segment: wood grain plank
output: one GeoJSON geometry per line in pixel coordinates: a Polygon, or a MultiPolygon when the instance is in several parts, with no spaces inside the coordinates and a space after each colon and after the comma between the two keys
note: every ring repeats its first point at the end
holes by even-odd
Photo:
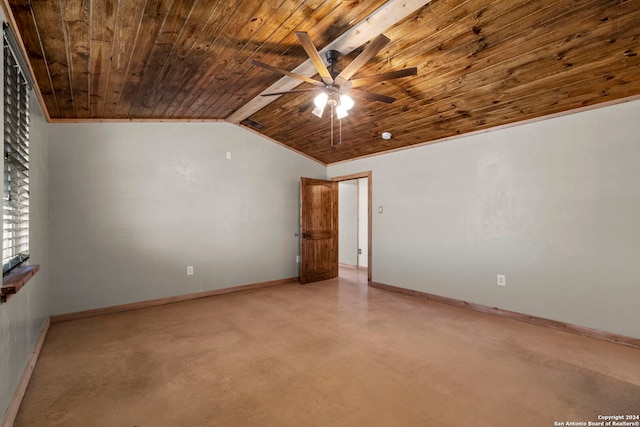
{"type": "Polygon", "coordinates": [[[108,71],[111,67],[111,57],[114,40],[115,29],[117,10],[117,0],[106,0],[91,3],[91,14],[90,31],[91,39],[90,52],[89,99],[90,117],[102,117],[104,114],[105,94],[107,90],[108,71]]]}
{"type": "MultiPolygon", "coordinates": [[[[157,39],[161,35],[160,30],[164,24],[176,18],[176,15],[169,15],[172,6],[173,0],[147,0],[146,6],[139,27],[138,32],[124,80],[122,86],[114,113],[118,117],[128,117],[132,106],[135,103],[139,88],[144,77],[144,73],[148,69],[150,57],[153,53],[155,48],[162,42],[157,39]]],[[[172,21],[168,23],[172,26],[172,21]]]]}
{"type": "Polygon", "coordinates": [[[2,303],[7,302],[10,297],[14,295],[23,288],[34,275],[39,271],[40,267],[37,263],[33,265],[21,266],[17,267],[12,270],[2,278],[2,284],[0,288],[0,300],[2,303]]]}
{"type": "Polygon", "coordinates": [[[171,99],[182,86],[184,82],[197,66],[197,62],[190,55],[197,52],[204,54],[209,45],[207,44],[209,39],[215,36],[216,24],[222,14],[220,0],[216,0],[204,3],[207,8],[206,12],[200,10],[203,6],[202,0],[194,0],[194,10],[188,16],[181,31],[172,48],[172,52],[166,60],[156,82],[144,98],[143,102],[147,107],[144,113],[144,117],[160,117],[171,99]],[[162,99],[166,100],[160,104],[162,99]]]}
{"type": "Polygon", "coordinates": [[[90,113],[89,102],[90,93],[89,80],[90,37],[90,4],[89,0],[68,0],[63,3],[64,8],[61,10],[65,40],[67,59],[70,68],[71,88],[71,93],[73,104],[75,117],[88,117],[90,113]]]}
{"type": "Polygon", "coordinates": [[[28,0],[13,1],[11,10],[17,26],[37,82],[39,90],[45,104],[44,108],[47,110],[45,116],[52,116],[56,117],[60,115],[56,97],[47,62],[47,55],[42,44],[41,39],[33,11],[28,0]]]}
{"type": "Polygon", "coordinates": [[[191,16],[197,3],[192,0],[176,0],[173,3],[158,33],[158,36],[152,48],[147,62],[141,76],[141,80],[138,85],[137,92],[130,101],[131,105],[127,115],[130,116],[144,116],[149,108],[153,106],[151,102],[155,89],[159,83],[162,76],[171,62],[172,57],[176,54],[176,47],[181,36],[187,28],[187,22],[191,16]]]}
{"type": "MultiPolygon", "coordinates": [[[[533,33],[530,37],[521,39],[522,43],[502,49],[500,45],[493,49],[489,49],[479,54],[477,60],[473,62],[461,80],[458,76],[455,80],[470,86],[484,82],[491,78],[500,79],[507,77],[524,66],[530,66],[542,68],[539,64],[545,61],[555,63],[557,58],[549,46],[556,46],[569,49],[581,46],[585,39],[581,37],[573,37],[565,31],[541,31],[537,34],[533,33]]],[[[571,14],[574,25],[578,30],[587,30],[594,27],[593,21],[598,21],[599,14],[594,14],[592,10],[587,10],[584,16],[579,11],[575,11],[571,14]],[[578,16],[583,19],[575,21],[578,16]]],[[[441,87],[449,81],[453,81],[452,77],[455,72],[455,64],[452,69],[439,68],[438,73],[429,81],[430,85],[441,87]]],[[[444,57],[441,61],[442,65],[452,63],[456,59],[444,57]]],[[[455,88],[448,84],[444,91],[449,92],[455,88]]],[[[609,37],[607,28],[602,36],[609,37]]],[[[512,28],[511,33],[517,32],[517,28],[512,28]]]]}
{"type": "Polygon", "coordinates": [[[58,107],[61,117],[74,117],[75,115],[71,86],[71,77],[67,54],[67,50],[60,7],[58,2],[53,2],[42,0],[33,0],[31,3],[34,18],[37,24],[42,45],[46,54],[46,59],[49,72],[49,76],[53,86],[58,107]]]}
{"type": "Polygon", "coordinates": [[[122,89],[128,76],[128,70],[136,44],[145,10],[146,8],[147,0],[137,2],[125,0],[119,0],[116,15],[114,40],[112,45],[111,60],[111,65],[108,71],[106,88],[107,86],[107,90],[104,97],[104,107],[103,105],[104,116],[113,118],[118,117],[116,113],[120,99],[122,89]]]}
{"type": "Polygon", "coordinates": [[[219,77],[229,75],[224,72],[227,65],[241,59],[243,51],[247,44],[244,40],[251,40],[252,36],[262,28],[275,25],[269,20],[282,4],[282,0],[269,0],[262,2],[258,5],[245,3],[238,8],[222,30],[219,38],[211,53],[213,59],[204,74],[199,77],[194,86],[195,90],[185,96],[182,102],[171,110],[180,116],[189,117],[196,117],[193,113],[202,106],[216,101],[216,97],[212,96],[210,92],[217,92],[216,88],[227,83],[219,77]]]}
{"type": "Polygon", "coordinates": [[[518,117],[533,118],[542,111],[547,115],[595,104],[600,98],[602,103],[608,101],[615,96],[622,98],[630,96],[640,87],[640,82],[634,82],[632,77],[640,71],[640,60],[634,58],[633,63],[626,61],[625,71],[612,75],[608,63],[603,63],[601,67],[589,67],[590,73],[586,74],[577,68],[571,76],[566,76],[566,80],[564,85],[542,93],[534,91],[525,87],[521,87],[518,93],[519,97],[497,105],[485,104],[475,107],[469,117],[462,117],[456,108],[440,112],[429,120],[415,122],[416,130],[421,126],[430,124],[442,127],[451,120],[470,119],[449,127],[449,130],[456,129],[456,131],[476,129],[480,126],[485,126],[498,118],[506,123],[517,121],[518,117]],[[496,117],[488,117],[489,114],[496,117]]]}
{"type": "MultiPolygon", "coordinates": [[[[217,43],[221,32],[240,4],[231,2],[218,2],[215,9],[207,15],[204,27],[198,26],[189,27],[194,31],[199,30],[197,34],[186,39],[194,41],[185,53],[178,53],[178,57],[182,59],[179,67],[174,67],[166,74],[164,87],[158,89],[161,93],[158,101],[154,103],[153,115],[163,117],[177,117],[173,112],[181,103],[186,95],[192,92],[197,81],[206,71],[211,62],[215,60],[212,56],[212,49],[217,43]]],[[[196,19],[201,15],[196,15],[196,19]]]]}

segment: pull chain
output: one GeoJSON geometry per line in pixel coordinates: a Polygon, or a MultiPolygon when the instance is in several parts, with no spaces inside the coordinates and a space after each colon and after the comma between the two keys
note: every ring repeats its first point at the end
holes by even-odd
{"type": "Polygon", "coordinates": [[[334,145],[334,107],[335,106],[331,105],[331,146],[333,149],[334,145]]]}

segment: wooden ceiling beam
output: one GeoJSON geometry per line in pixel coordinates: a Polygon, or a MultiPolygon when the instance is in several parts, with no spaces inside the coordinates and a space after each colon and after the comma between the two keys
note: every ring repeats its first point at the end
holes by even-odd
{"type": "MultiPolygon", "coordinates": [[[[384,5],[354,27],[319,51],[320,56],[324,57],[326,50],[337,50],[343,55],[347,55],[384,31],[410,15],[430,2],[432,0],[390,0],[384,5]]],[[[265,97],[258,95],[226,118],[228,122],[237,124],[268,105],[279,97],[265,97]]],[[[298,86],[300,82],[287,77],[283,77],[261,93],[271,93],[291,90],[298,86]]],[[[291,72],[308,77],[314,76],[317,72],[311,60],[307,60],[291,72]]]]}

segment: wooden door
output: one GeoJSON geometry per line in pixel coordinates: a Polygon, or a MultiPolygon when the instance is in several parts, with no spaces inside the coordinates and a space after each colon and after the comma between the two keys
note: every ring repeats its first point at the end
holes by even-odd
{"type": "Polygon", "coordinates": [[[301,178],[301,250],[300,283],[306,283],[329,279],[338,276],[338,183],[334,182],[308,178],[301,178]]]}

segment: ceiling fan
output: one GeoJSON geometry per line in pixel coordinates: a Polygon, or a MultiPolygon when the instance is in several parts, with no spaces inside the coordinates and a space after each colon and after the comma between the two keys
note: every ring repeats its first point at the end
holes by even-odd
{"type": "Polygon", "coordinates": [[[332,112],[332,120],[334,107],[338,119],[345,117],[348,110],[355,104],[348,94],[348,92],[371,101],[390,103],[394,102],[396,98],[370,92],[360,88],[369,84],[410,76],[417,74],[417,68],[413,67],[359,78],[351,79],[353,75],[385,46],[390,42],[389,38],[381,34],[371,41],[363,51],[348,65],[339,73],[335,70],[340,54],[337,50],[328,50],[325,55],[330,68],[327,68],[307,32],[295,32],[320,77],[321,81],[317,80],[254,60],[250,62],[256,66],[312,84],[314,88],[296,89],[288,91],[262,94],[262,96],[273,96],[286,94],[320,90],[314,101],[315,107],[312,114],[322,117],[326,105],[330,105],[332,112]]]}

